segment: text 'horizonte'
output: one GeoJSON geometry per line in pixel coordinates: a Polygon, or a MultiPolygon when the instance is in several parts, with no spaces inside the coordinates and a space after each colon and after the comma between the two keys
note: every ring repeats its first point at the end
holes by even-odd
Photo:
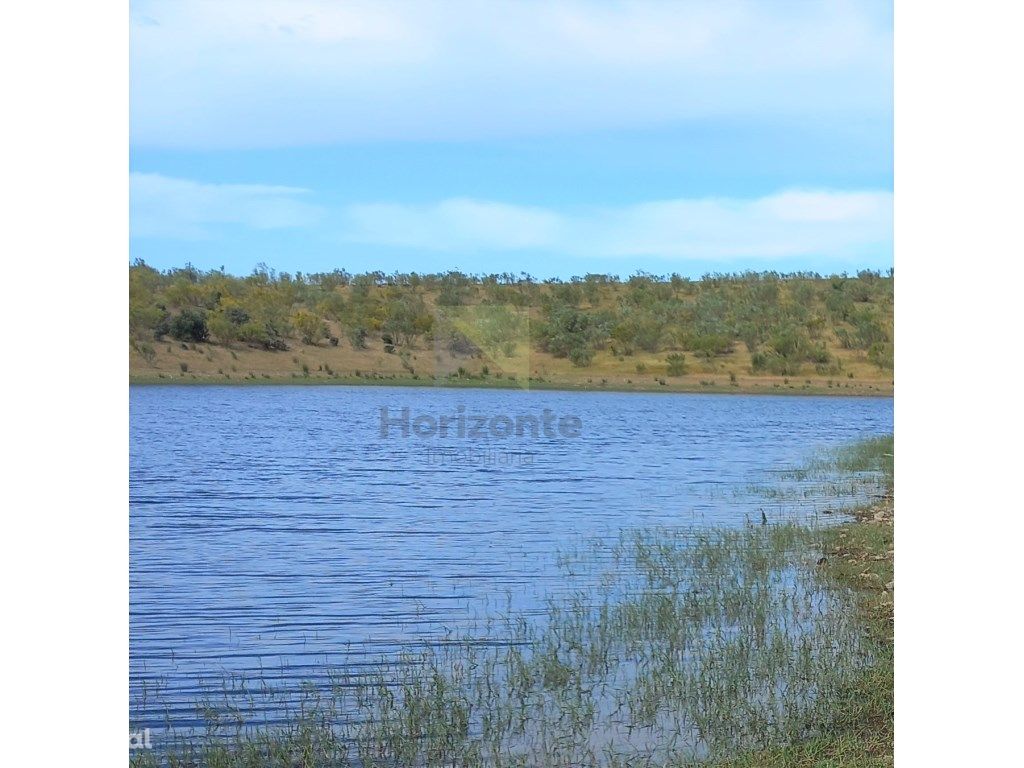
{"type": "Polygon", "coordinates": [[[579,416],[559,415],[549,409],[544,409],[540,415],[528,414],[509,415],[503,414],[470,414],[465,412],[465,406],[460,405],[453,414],[434,415],[427,413],[412,414],[407,406],[396,412],[390,412],[387,407],[380,407],[380,438],[387,438],[395,434],[405,438],[412,436],[424,438],[443,437],[474,439],[525,437],[540,438],[576,438],[582,435],[582,420],[579,416]]]}

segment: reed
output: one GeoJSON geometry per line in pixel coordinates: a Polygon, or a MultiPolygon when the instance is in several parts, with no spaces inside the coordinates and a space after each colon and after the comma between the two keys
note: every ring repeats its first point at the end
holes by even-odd
{"type": "Polygon", "coordinates": [[[590,541],[558,556],[566,584],[539,615],[487,609],[473,625],[379,663],[372,671],[355,674],[343,667],[325,670],[320,682],[292,692],[277,690],[265,680],[230,680],[200,707],[204,726],[189,734],[172,734],[164,751],[133,756],[135,766],[382,766],[675,765],[733,760],[750,753],[828,737],[844,699],[883,649],[861,625],[849,590],[841,589],[816,565],[826,545],[822,531],[791,524],[722,529],[661,528],[626,531],[614,542],[590,541]],[[260,723],[253,714],[275,708],[286,713],[276,722],[260,723]]]}

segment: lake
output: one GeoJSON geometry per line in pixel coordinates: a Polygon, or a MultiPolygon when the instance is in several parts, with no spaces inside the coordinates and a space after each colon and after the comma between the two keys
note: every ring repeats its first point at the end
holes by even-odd
{"type": "Polygon", "coordinates": [[[791,488],[799,481],[778,479],[780,470],[802,466],[816,451],[893,431],[893,402],[890,398],[654,394],[386,387],[164,386],[130,388],[130,675],[136,724],[153,728],[197,725],[196,702],[203,692],[232,676],[259,677],[287,687],[319,678],[325,664],[368,665],[418,640],[464,624],[489,604],[536,610],[559,586],[556,552],[586,538],[617,536],[619,529],[641,526],[737,526],[766,517],[817,517],[838,504],[837,499],[791,488]],[[751,488],[788,483],[792,499],[771,501],[751,488]]]}

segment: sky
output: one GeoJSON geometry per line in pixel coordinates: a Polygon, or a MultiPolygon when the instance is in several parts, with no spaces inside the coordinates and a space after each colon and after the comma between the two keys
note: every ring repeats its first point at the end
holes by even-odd
{"type": "Polygon", "coordinates": [[[892,10],[890,2],[679,0],[675,2],[391,0],[135,0],[130,7],[130,255],[162,270],[186,265],[246,275],[262,262],[280,271],[525,272],[543,278],[602,273],[700,274],[748,269],[828,273],[892,267],[892,10]]]}

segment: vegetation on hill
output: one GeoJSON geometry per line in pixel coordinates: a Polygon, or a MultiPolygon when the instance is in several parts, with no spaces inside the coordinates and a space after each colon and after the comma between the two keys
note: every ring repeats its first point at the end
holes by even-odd
{"type": "Polygon", "coordinates": [[[412,374],[411,358],[418,350],[433,349],[468,362],[459,369],[466,372],[514,366],[516,356],[536,356],[584,376],[589,372],[624,371],[673,377],[724,370],[734,376],[852,376],[852,366],[878,379],[890,378],[893,365],[893,275],[870,271],[826,277],[811,273],[780,274],[775,272],[705,275],[701,280],[639,273],[624,280],[601,274],[540,282],[525,274],[468,275],[453,271],[441,274],[327,273],[279,273],[262,266],[246,277],[188,267],[160,272],[139,261],[130,267],[129,328],[134,374],[148,366],[158,368],[159,342],[171,340],[188,345],[203,344],[235,350],[283,353],[307,348],[381,352],[398,357],[404,370],[412,374]]]}

